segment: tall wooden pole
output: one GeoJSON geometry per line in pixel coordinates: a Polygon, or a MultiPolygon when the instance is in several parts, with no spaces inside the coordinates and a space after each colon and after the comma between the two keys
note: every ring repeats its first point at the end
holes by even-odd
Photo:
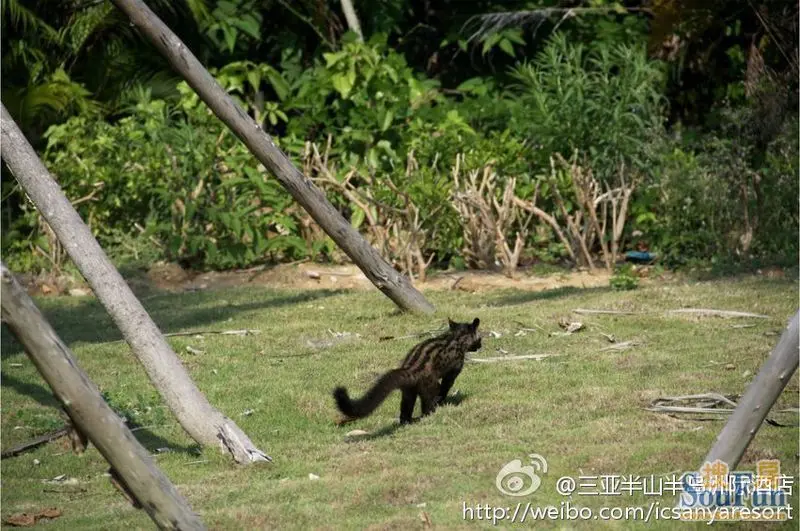
{"type": "Polygon", "coordinates": [[[395,270],[331,204],[320,190],[298,170],[255,121],[242,110],[216,81],[179,38],[140,0],[111,0],[115,5],[129,17],[132,22],[168,60],[176,71],[183,77],[220,120],[226,124],[293,197],[364,273],[371,282],[402,309],[422,313],[433,313],[434,307],[411,284],[407,277],[395,270]]]}
{"type": "Polygon", "coordinates": [[[798,347],[800,340],[799,328],[800,312],[794,315],[775,348],[743,396],[706,457],[704,462],[712,462],[718,459],[727,464],[730,470],[734,470],[749,444],[756,434],[771,408],[797,369],[800,358],[798,347]]]}
{"type": "Polygon", "coordinates": [[[76,429],[90,440],[109,463],[128,491],[161,529],[199,530],[205,527],[165,475],[158,469],[147,451],[135,438],[128,428],[103,399],[99,390],[79,366],[75,358],[4,264],[0,264],[0,294],[2,319],[22,345],[30,358],[63,406],[76,429]]]}
{"type": "Polygon", "coordinates": [[[221,448],[231,453],[235,460],[242,464],[270,460],[269,456],[258,449],[235,423],[213,407],[194,383],[187,371],[131,289],[105,254],[91,232],[45,167],[4,106],[0,103],[0,152],[12,174],[36,206],[115,323],[146,371],[151,381],[186,432],[201,445],[221,448]]]}

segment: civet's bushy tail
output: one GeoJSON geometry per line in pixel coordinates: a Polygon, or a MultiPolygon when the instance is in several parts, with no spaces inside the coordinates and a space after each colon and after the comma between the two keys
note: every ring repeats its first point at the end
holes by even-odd
{"type": "Polygon", "coordinates": [[[381,376],[371,389],[366,392],[360,399],[354,400],[349,397],[347,390],[343,387],[339,387],[334,390],[333,395],[335,399],[339,410],[346,416],[353,419],[366,417],[372,413],[388,396],[393,391],[408,384],[410,378],[412,378],[410,371],[401,368],[392,370],[381,376]]]}

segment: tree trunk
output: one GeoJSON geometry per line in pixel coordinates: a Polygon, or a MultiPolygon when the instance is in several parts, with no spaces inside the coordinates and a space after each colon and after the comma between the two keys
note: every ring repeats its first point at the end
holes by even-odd
{"type": "Polygon", "coordinates": [[[342,216],[328,201],[324,194],[298,170],[265,132],[231,98],[173,32],[140,0],[113,0],[114,4],[127,15],[139,29],[169,61],[177,72],[183,77],[215,114],[220,119],[226,124],[293,197],[364,273],[371,282],[402,309],[431,314],[435,309],[410,283],[406,277],[394,269],[342,216]]]}
{"type": "Polygon", "coordinates": [[[363,41],[363,36],[359,20],[351,0],[341,0],[341,4],[349,29],[357,34],[360,41],[363,41]]]}
{"type": "Polygon", "coordinates": [[[227,449],[239,463],[269,460],[232,421],[213,408],[191,379],[188,373],[157,327],[114,266],[110,262],[88,228],[53,179],[4,107],[0,104],[0,125],[2,129],[0,148],[3,159],[17,180],[50,226],[69,255],[110,315],[146,371],[150,379],[182,426],[195,441],[206,446],[220,446],[227,449]]]}
{"type": "Polygon", "coordinates": [[[749,444],[754,437],[770,410],[798,367],[798,344],[800,340],[799,324],[800,312],[794,315],[775,348],[743,396],[706,457],[704,462],[712,462],[718,459],[728,465],[729,470],[734,470],[749,444]]]}
{"type": "Polygon", "coordinates": [[[28,355],[63,406],[75,427],[92,442],[122,480],[128,491],[161,529],[204,529],[203,524],[168,479],[156,466],[146,449],[138,442],[128,428],[103,399],[98,389],[79,366],[75,358],[4,264],[0,264],[0,296],[2,300],[2,319],[23,346],[28,355]]]}

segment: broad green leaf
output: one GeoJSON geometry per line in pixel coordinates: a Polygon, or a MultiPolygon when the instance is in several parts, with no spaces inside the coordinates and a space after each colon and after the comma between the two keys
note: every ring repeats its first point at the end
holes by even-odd
{"type": "Polygon", "coordinates": [[[260,73],[256,70],[249,70],[247,73],[247,79],[251,86],[254,92],[256,92],[259,90],[261,79],[260,73]]]}
{"type": "Polygon", "coordinates": [[[238,33],[234,28],[226,24],[221,26],[223,32],[227,47],[230,52],[234,52],[237,37],[238,33]]]}
{"type": "Polygon", "coordinates": [[[503,32],[504,37],[513,42],[524,46],[526,43],[522,35],[521,30],[517,29],[510,29],[503,32]]]}
{"type": "Polygon", "coordinates": [[[346,77],[342,74],[335,74],[331,76],[331,81],[334,88],[341,96],[346,97],[346,95],[352,87],[348,86],[346,77]]]}
{"type": "Polygon", "coordinates": [[[483,44],[482,51],[482,55],[486,55],[491,49],[493,47],[497,44],[501,37],[500,34],[495,33],[488,36],[484,39],[483,44]]]}
{"type": "Polygon", "coordinates": [[[384,116],[383,122],[381,127],[381,131],[384,132],[389,128],[393,120],[394,116],[392,111],[391,110],[387,110],[384,116]]]}
{"type": "Polygon", "coordinates": [[[289,85],[281,74],[276,70],[270,67],[266,72],[266,75],[270,82],[277,96],[281,101],[285,100],[289,93],[290,89],[289,85]]]}
{"type": "Polygon", "coordinates": [[[351,65],[351,66],[346,75],[347,75],[349,85],[351,88],[355,85],[357,74],[356,69],[354,65],[351,65]]]}
{"type": "Polygon", "coordinates": [[[249,14],[241,18],[232,20],[233,25],[237,27],[245,33],[252,37],[254,39],[260,39],[260,24],[256,18],[249,14]]]}
{"type": "Polygon", "coordinates": [[[330,68],[336,64],[347,55],[345,52],[337,52],[335,53],[324,53],[323,56],[326,61],[327,68],[330,68]]]}
{"type": "Polygon", "coordinates": [[[378,156],[376,151],[374,148],[369,150],[367,156],[367,160],[368,164],[372,167],[377,167],[378,163],[378,156]]]}
{"type": "Polygon", "coordinates": [[[499,43],[500,49],[513,58],[515,55],[513,45],[510,40],[503,38],[499,43]]]}
{"type": "Polygon", "coordinates": [[[230,228],[235,236],[238,237],[241,235],[242,229],[241,221],[238,216],[235,215],[230,218],[230,228]]]}
{"type": "Polygon", "coordinates": [[[399,78],[397,72],[394,68],[389,65],[384,65],[383,68],[384,70],[392,81],[392,82],[397,83],[399,78]]]}
{"type": "Polygon", "coordinates": [[[358,229],[362,224],[365,218],[365,212],[360,208],[356,208],[351,217],[351,224],[354,228],[358,229]]]}
{"type": "Polygon", "coordinates": [[[355,79],[355,74],[354,70],[352,70],[346,74],[335,74],[330,78],[334,87],[344,99],[348,98],[353,87],[355,79]]]}

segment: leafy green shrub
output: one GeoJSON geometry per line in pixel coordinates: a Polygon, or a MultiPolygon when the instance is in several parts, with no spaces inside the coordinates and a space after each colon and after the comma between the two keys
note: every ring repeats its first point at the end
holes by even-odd
{"type": "Polygon", "coordinates": [[[72,200],[90,198],[75,205],[103,245],[113,245],[120,234],[141,231],[163,243],[167,257],[195,266],[219,268],[242,266],[269,258],[305,256],[305,242],[296,235],[296,210],[290,196],[258,166],[244,146],[203,108],[186,106],[187,114],[170,112],[163,101],[141,102],[133,114],[113,124],[76,118],[49,130],[45,159],[72,200]]]}
{"type": "Polygon", "coordinates": [[[637,288],[639,280],[633,271],[631,264],[627,264],[617,269],[610,280],[610,287],[615,290],[632,290],[637,288]]]}
{"type": "MultiPolygon", "coordinates": [[[[276,127],[280,122],[287,122],[288,118],[284,111],[280,109],[279,105],[289,94],[289,85],[279,71],[270,65],[266,64],[257,64],[251,61],[236,61],[212,71],[218,83],[260,124],[276,127]],[[265,93],[274,95],[278,101],[273,101],[265,97],[265,93]]],[[[196,108],[200,103],[199,96],[194,92],[188,89],[185,84],[180,84],[179,89],[182,96],[181,107],[186,110],[196,108]]]]}
{"type": "Polygon", "coordinates": [[[658,184],[652,184],[636,202],[633,209],[635,226],[643,233],[643,237],[662,257],[665,262],[672,265],[679,265],[694,257],[710,257],[724,249],[724,235],[734,220],[729,205],[729,198],[721,192],[714,174],[708,170],[696,154],[675,148],[662,159],[658,184]]]}
{"type": "MultiPolygon", "coordinates": [[[[663,155],[659,163],[660,175],[635,202],[633,209],[636,226],[667,263],[674,266],[697,260],[725,259],[732,260],[757,258],[795,261],[798,252],[797,233],[799,224],[796,201],[799,194],[797,177],[798,167],[797,120],[788,120],[784,130],[765,148],[763,157],[755,156],[753,145],[731,134],[707,135],[691,149],[684,147],[674,147],[663,155]]],[[[742,117],[734,111],[727,119],[739,121],[742,117]]]]}
{"type": "Polygon", "coordinates": [[[284,148],[299,156],[304,148],[304,140],[325,144],[329,135],[335,136],[338,149],[353,165],[363,160],[371,168],[391,168],[398,159],[398,149],[405,137],[404,127],[412,117],[420,116],[431,103],[440,100],[438,82],[418,76],[408,66],[403,55],[387,48],[385,35],[375,35],[367,42],[359,42],[349,33],[340,50],[323,54],[324,62],[316,61],[313,68],[300,68],[298,56],[287,56],[281,69],[290,86],[290,94],[284,103],[289,119],[283,141],[284,148]]]}
{"type": "Polygon", "coordinates": [[[641,173],[648,173],[651,156],[648,144],[662,136],[665,104],[662,94],[663,74],[658,64],[648,59],[643,47],[597,44],[590,49],[567,41],[565,35],[556,33],[533,62],[523,64],[513,70],[512,75],[517,82],[515,103],[511,112],[511,128],[535,144],[534,161],[541,167],[546,167],[548,158],[556,152],[568,156],[576,150],[588,156],[590,165],[599,177],[607,179],[613,176],[622,162],[641,173]]]}
{"type": "MultiPolygon", "coordinates": [[[[334,206],[364,234],[380,233],[380,248],[399,268],[408,270],[407,249],[413,248],[422,275],[429,259],[439,266],[464,266],[464,221],[452,203],[454,165],[464,176],[490,168],[494,176],[493,189],[481,195],[486,205],[502,200],[507,183],[515,182],[514,196],[553,215],[558,224],[572,218],[586,230],[575,182],[563,171],[551,175],[550,158],[575,155],[582,168],[597,178],[595,192],[637,182],[620,242],[624,244],[633,230],[670,264],[725,255],[796,255],[798,151],[791,124],[760,151],[744,128],[754,110],[733,109],[717,136],[703,135],[702,142],[679,144],[665,137],[661,65],[648,59],[640,47],[602,39],[585,48],[556,33],[536,59],[511,71],[512,86],[503,85],[502,77],[467,79],[454,91],[441,91],[438,82],[412,70],[401,54],[389,48],[382,34],[361,43],[348,34],[336,48],[309,62],[299,52],[285,51],[278,66],[243,59],[212,70],[220,83],[326,193],[334,206]],[[323,167],[312,161],[312,145],[325,154],[323,167]],[[360,203],[343,191],[362,189],[360,203]]],[[[48,130],[45,161],[102,244],[120,261],[142,263],[163,258],[202,268],[244,267],[258,262],[313,256],[333,259],[335,246],[185,84],[178,85],[179,101],[172,105],[139,91],[127,115],[113,124],[86,113],[48,130]]],[[[8,180],[3,180],[3,198],[21,198],[3,232],[3,253],[21,270],[47,266],[56,243],[45,235],[39,215],[8,180]]],[[[504,222],[507,242],[524,233],[524,254],[553,262],[571,254],[549,221],[529,216],[533,208],[504,222]]],[[[230,27],[213,28],[220,47],[239,48],[254,36],[252,27],[234,27],[233,18],[250,0],[232,3],[230,27]]],[[[485,41],[508,55],[519,42],[505,33],[505,39],[485,41]]],[[[587,246],[596,254],[603,242],[591,236],[587,246]]],[[[611,207],[598,197],[604,219],[611,207]]]]}
{"type": "Polygon", "coordinates": [[[759,169],[758,173],[760,192],[756,198],[756,207],[760,216],[752,252],[765,256],[783,258],[796,265],[798,254],[798,232],[800,228],[797,200],[800,195],[798,176],[800,172],[800,151],[797,134],[799,125],[796,116],[785,123],[780,135],[771,143],[766,151],[763,164],[759,169]]]}

